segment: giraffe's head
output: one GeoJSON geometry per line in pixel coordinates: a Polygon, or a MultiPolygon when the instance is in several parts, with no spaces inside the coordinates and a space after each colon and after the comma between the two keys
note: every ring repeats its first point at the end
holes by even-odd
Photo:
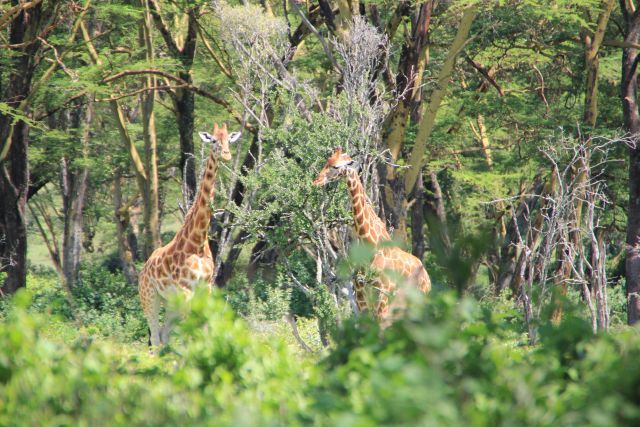
{"type": "Polygon", "coordinates": [[[241,135],[240,131],[228,133],[226,122],[220,127],[215,122],[213,131],[213,135],[207,132],[199,132],[200,137],[203,142],[209,142],[213,144],[212,150],[215,155],[226,161],[230,161],[232,157],[229,148],[229,143],[232,143],[238,140],[241,135]]]}
{"type": "Polygon", "coordinates": [[[315,186],[322,186],[330,182],[337,180],[346,175],[349,169],[355,169],[357,166],[356,162],[346,153],[342,153],[340,148],[336,148],[333,154],[328,159],[325,165],[312,184],[315,186]]]}

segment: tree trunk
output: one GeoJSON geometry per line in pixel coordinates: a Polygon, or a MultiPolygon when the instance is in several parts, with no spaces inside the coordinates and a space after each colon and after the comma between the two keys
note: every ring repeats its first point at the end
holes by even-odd
{"type": "Polygon", "coordinates": [[[129,204],[123,205],[121,185],[122,177],[121,171],[117,169],[114,179],[114,200],[113,198],[116,229],[118,245],[118,251],[124,275],[128,283],[133,285],[137,284],[137,280],[138,276],[134,261],[134,253],[129,243],[128,232],[128,228],[130,223],[129,218],[129,204]]]}
{"type": "MultiPolygon", "coordinates": [[[[127,150],[134,169],[139,190],[142,195],[145,206],[143,220],[145,227],[145,234],[148,238],[145,242],[145,248],[155,247],[160,244],[159,229],[159,211],[158,188],[156,142],[155,137],[155,123],[153,117],[153,107],[143,102],[143,137],[145,141],[145,155],[143,161],[127,127],[128,121],[118,100],[112,95],[109,104],[122,142],[127,150]]],[[[102,66],[102,61],[93,45],[91,34],[82,21],[79,26],[91,58],[94,64],[102,66]]],[[[153,95],[151,98],[144,98],[144,100],[154,99],[153,95]]]]}
{"type": "MultiPolygon", "coordinates": [[[[629,198],[626,243],[626,272],[628,315],[628,323],[633,326],[640,318],[640,166],[640,142],[638,137],[640,133],[640,119],[637,98],[637,82],[638,52],[637,48],[627,47],[623,49],[622,63],[621,97],[625,129],[635,145],[629,148],[629,198]]],[[[622,5],[625,21],[625,43],[636,45],[640,39],[640,11],[629,7],[623,1],[622,5]]]]}
{"type": "MultiPolygon", "coordinates": [[[[85,204],[89,175],[89,171],[86,164],[77,170],[70,165],[71,160],[67,158],[62,158],[61,189],[63,202],[64,226],[62,256],[62,270],[67,287],[72,288],[77,282],[79,270],[83,236],[83,212],[85,204]]],[[[84,113],[84,123],[81,123],[82,108],[78,107],[75,113],[77,117],[72,122],[72,127],[83,129],[81,140],[82,148],[82,154],[85,161],[89,156],[90,130],[93,118],[93,101],[89,98],[84,113]]]]}
{"type": "MultiPolygon", "coordinates": [[[[602,9],[597,19],[596,30],[593,36],[589,35],[585,36],[585,68],[586,72],[585,93],[585,100],[583,120],[592,130],[596,126],[599,61],[599,52],[612,8],[614,4],[614,0],[605,0],[602,5],[602,9]]],[[[578,230],[580,229],[582,221],[582,207],[585,194],[580,194],[574,203],[574,214],[571,220],[572,224],[570,228],[572,229],[566,237],[568,243],[559,246],[558,253],[558,266],[554,280],[558,289],[553,298],[553,311],[551,317],[551,321],[556,324],[560,323],[563,313],[563,300],[568,291],[568,282],[572,275],[574,261],[569,253],[569,246],[578,247],[580,238],[578,230]]],[[[587,177],[585,165],[580,163],[580,168],[575,172],[579,174],[575,179],[578,187],[583,187],[586,182],[587,177]]]]}
{"type": "Polygon", "coordinates": [[[424,164],[424,156],[426,149],[428,140],[434,127],[436,115],[447,91],[448,82],[452,73],[457,55],[461,52],[467,42],[467,38],[473,22],[477,14],[478,10],[478,6],[472,6],[465,9],[456,35],[438,77],[438,83],[436,88],[431,95],[430,101],[419,127],[415,142],[409,158],[409,169],[404,178],[404,188],[405,194],[410,193],[415,185],[418,175],[424,164]]]}
{"type": "MultiPolygon", "coordinates": [[[[411,109],[420,93],[421,88],[425,54],[427,46],[427,38],[431,17],[433,2],[429,0],[416,9],[416,13],[412,20],[412,33],[403,46],[398,66],[399,72],[397,76],[395,90],[402,95],[398,103],[388,118],[389,128],[384,138],[386,147],[390,150],[392,163],[396,164],[401,155],[407,123],[411,109]]],[[[386,219],[394,230],[394,236],[402,240],[407,240],[406,226],[407,206],[402,180],[399,176],[395,167],[388,165],[386,171],[383,202],[386,219]]]]}
{"type": "MultiPolygon", "coordinates": [[[[178,88],[173,98],[176,114],[176,120],[179,134],[181,151],[180,168],[188,192],[187,199],[190,204],[197,191],[197,182],[193,140],[194,124],[194,111],[195,103],[194,94],[191,90],[178,88]]],[[[157,0],[143,0],[148,6],[157,28],[164,40],[170,54],[173,58],[179,61],[182,66],[178,76],[189,85],[193,83],[191,68],[192,68],[196,50],[197,34],[197,15],[200,6],[190,7],[187,12],[187,30],[185,35],[180,37],[183,41],[180,46],[177,40],[171,33],[161,14],[160,7],[157,0]]]]}
{"type": "Polygon", "coordinates": [[[493,163],[492,154],[490,146],[490,142],[487,133],[483,115],[478,113],[476,121],[477,123],[477,128],[470,121],[470,125],[475,136],[480,144],[488,169],[492,169],[493,163]]]}
{"type": "MultiPolygon", "coordinates": [[[[231,277],[236,262],[242,250],[242,245],[249,236],[245,230],[241,230],[239,234],[231,241],[231,246],[226,257],[219,267],[214,282],[218,286],[223,287],[231,277]]],[[[233,215],[228,211],[222,223],[217,221],[213,223],[211,237],[209,242],[210,248],[217,260],[221,259],[218,255],[219,251],[225,249],[221,247],[223,236],[223,228],[229,226],[233,220],[233,215]]],[[[260,142],[257,134],[253,136],[252,142],[239,170],[241,175],[244,176],[255,167],[256,161],[259,157],[260,142]]],[[[246,189],[242,179],[237,179],[231,193],[230,201],[239,207],[243,204],[246,196],[245,191],[246,189]]]]}
{"type": "MultiPolygon", "coordinates": [[[[161,246],[159,203],[159,189],[157,159],[157,139],[154,110],[155,90],[147,90],[141,96],[143,134],[145,153],[144,159],[146,175],[143,197],[144,206],[143,215],[145,239],[144,244],[144,258],[149,257],[154,250],[161,246]]],[[[154,55],[152,36],[152,20],[148,7],[145,7],[145,14],[141,31],[142,35],[141,45],[145,48],[147,62],[153,63],[154,55]]],[[[152,88],[156,86],[156,76],[149,75],[143,78],[143,87],[152,88]]]]}
{"type": "MultiPolygon", "coordinates": [[[[192,91],[185,89],[177,89],[175,104],[176,110],[176,119],[179,133],[181,157],[180,162],[180,167],[185,184],[188,191],[187,198],[190,204],[193,200],[197,191],[196,164],[195,158],[193,137],[194,125],[194,108],[195,104],[194,95],[192,91]]],[[[179,77],[192,84],[191,74],[188,72],[181,72],[179,77]]]]}
{"type": "MultiPolygon", "coordinates": [[[[7,274],[0,291],[5,294],[11,294],[26,285],[26,269],[27,241],[25,212],[29,185],[28,148],[29,126],[22,120],[12,123],[14,119],[11,115],[0,113],[0,272],[7,274]]],[[[0,98],[4,102],[11,108],[18,109],[20,105],[30,94],[35,67],[35,58],[41,43],[34,40],[48,19],[47,13],[43,12],[42,5],[38,4],[29,10],[28,14],[23,10],[10,24],[8,44],[23,47],[10,48],[13,52],[8,79],[8,83],[0,98]]],[[[18,5],[19,1],[13,0],[12,5],[18,5]]]]}
{"type": "Polygon", "coordinates": [[[431,250],[447,258],[451,257],[452,245],[448,228],[447,219],[443,196],[436,172],[431,172],[426,183],[425,201],[423,207],[427,224],[429,229],[429,238],[431,250]]]}
{"type": "Polygon", "coordinates": [[[517,229],[522,229],[527,220],[527,216],[534,212],[535,207],[544,191],[545,186],[545,182],[539,174],[534,178],[533,183],[526,193],[523,189],[519,204],[515,208],[515,212],[510,213],[511,217],[507,219],[506,233],[505,238],[499,253],[499,261],[497,277],[494,287],[495,294],[498,295],[508,288],[514,289],[513,296],[517,296],[515,283],[518,271],[517,266],[520,254],[516,244],[520,231],[517,229]]]}
{"type": "Polygon", "coordinates": [[[584,122],[592,128],[595,127],[597,116],[598,77],[599,67],[599,51],[603,41],[605,32],[611,12],[615,3],[615,0],[604,0],[601,7],[601,11],[598,17],[594,36],[585,36],[585,64],[586,74],[585,97],[584,122]]]}
{"type": "Polygon", "coordinates": [[[425,198],[422,173],[420,174],[415,188],[413,194],[414,199],[413,200],[411,210],[411,226],[412,248],[412,254],[421,260],[423,259],[425,248],[424,226],[425,222],[424,203],[425,198]]]}

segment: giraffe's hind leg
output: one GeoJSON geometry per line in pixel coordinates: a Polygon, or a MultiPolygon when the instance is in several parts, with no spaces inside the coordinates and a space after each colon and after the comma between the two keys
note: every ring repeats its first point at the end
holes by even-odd
{"type": "Polygon", "coordinates": [[[148,323],[150,334],[150,344],[152,348],[157,347],[161,344],[160,339],[160,332],[159,315],[161,303],[160,296],[157,292],[148,282],[147,277],[142,276],[140,281],[139,292],[143,310],[148,323]]]}
{"type": "Polygon", "coordinates": [[[378,277],[375,279],[374,286],[378,291],[378,298],[376,306],[376,315],[380,322],[382,327],[385,328],[389,324],[388,320],[389,314],[389,297],[395,285],[383,274],[381,272],[378,277]]]}
{"type": "Polygon", "coordinates": [[[177,312],[172,310],[166,309],[165,313],[163,326],[160,332],[160,341],[162,345],[168,344],[169,339],[171,331],[173,324],[181,315],[177,312]]]}

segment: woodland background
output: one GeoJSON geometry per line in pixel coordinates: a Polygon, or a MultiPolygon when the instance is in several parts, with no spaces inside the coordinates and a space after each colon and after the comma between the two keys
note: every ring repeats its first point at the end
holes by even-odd
{"type": "Polygon", "coordinates": [[[630,1],[354,1],[13,0],[0,3],[0,363],[0,424],[180,424],[279,424],[356,425],[400,424],[635,425],[640,421],[640,338],[634,325],[640,317],[640,119],[637,102],[640,5],[630,1]],[[137,299],[137,272],[150,253],[172,238],[192,200],[210,147],[202,145],[195,132],[210,131],[215,121],[245,132],[219,174],[210,241],[216,264],[214,296],[196,296],[172,343],[159,358],[147,355],[145,322],[137,299]],[[343,182],[319,189],[310,184],[335,146],[357,158],[368,195],[399,244],[423,260],[435,287],[426,299],[418,299],[404,318],[383,332],[367,316],[354,316],[348,296],[353,268],[366,264],[371,254],[353,241],[349,197],[343,182]]]}

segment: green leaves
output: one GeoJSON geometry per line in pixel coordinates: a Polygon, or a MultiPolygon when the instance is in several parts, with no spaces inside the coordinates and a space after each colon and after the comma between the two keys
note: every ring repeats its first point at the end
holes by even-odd
{"type": "MultiPolygon", "coordinates": [[[[334,343],[324,356],[303,357],[284,341],[288,328],[259,332],[237,317],[216,289],[211,296],[203,286],[189,302],[179,297],[169,307],[182,313],[170,346],[158,357],[149,357],[146,345],[134,340],[123,343],[73,327],[70,323],[61,324],[50,314],[37,314],[42,290],[55,285],[35,281],[31,291],[20,291],[3,311],[0,338],[0,425],[11,425],[18,419],[32,425],[103,425],[174,424],[215,425],[535,425],[636,425],[640,420],[638,401],[640,338],[632,329],[605,335],[592,336],[588,322],[570,315],[561,325],[541,329],[541,344],[535,347],[521,346],[522,339],[500,313],[509,312],[508,301],[488,301],[482,305],[449,292],[433,293],[410,303],[407,315],[383,331],[368,316],[346,319],[333,335],[334,343]]],[[[96,271],[90,277],[103,290],[107,274],[96,271]]]]}

